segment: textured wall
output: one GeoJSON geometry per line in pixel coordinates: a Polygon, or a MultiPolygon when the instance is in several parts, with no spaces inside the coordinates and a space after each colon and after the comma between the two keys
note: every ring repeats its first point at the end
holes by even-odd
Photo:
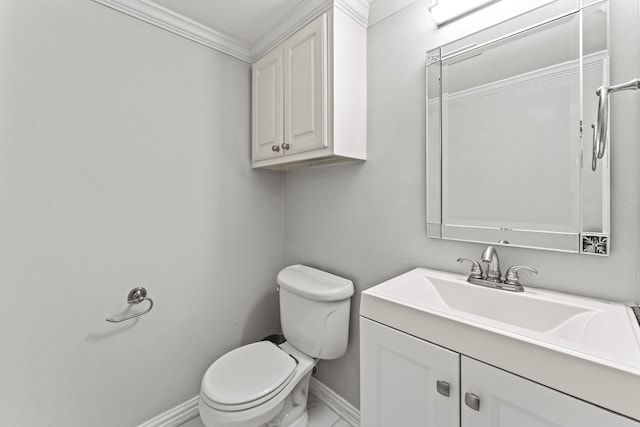
{"type": "MultiPolygon", "coordinates": [[[[425,222],[425,51],[447,40],[433,26],[427,16],[426,1],[419,0],[368,30],[368,158],[367,162],[301,170],[285,173],[285,261],[307,263],[353,279],[357,288],[352,311],[350,346],[345,358],[319,364],[319,379],[359,407],[359,360],[357,318],[360,292],[380,282],[418,266],[428,267],[464,273],[468,267],[456,264],[455,259],[461,256],[478,258],[485,245],[427,239],[425,222]]],[[[640,179],[637,164],[640,154],[640,96],[634,92],[615,94],[612,98],[611,162],[612,166],[612,256],[604,258],[513,248],[499,248],[503,266],[524,263],[537,267],[540,274],[528,282],[540,287],[619,301],[640,301],[639,268],[640,179]]],[[[612,83],[624,82],[639,75],[638,26],[638,2],[612,1],[612,83]]]]}
{"type": "Polygon", "coordinates": [[[250,164],[250,69],[249,65],[87,0],[3,0],[0,4],[0,374],[0,424],[8,426],[134,426],[198,394],[204,371],[215,358],[232,348],[260,338],[279,329],[275,277],[283,262],[282,174],[252,171],[250,164]],[[151,314],[119,325],[104,322],[105,317],[124,312],[129,289],[145,285],[156,304],[151,314]]]}

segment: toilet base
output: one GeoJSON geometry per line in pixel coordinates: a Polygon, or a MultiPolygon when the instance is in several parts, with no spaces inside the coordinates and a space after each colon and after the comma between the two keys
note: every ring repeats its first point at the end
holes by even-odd
{"type": "Polygon", "coordinates": [[[309,418],[307,410],[308,392],[311,374],[309,371],[295,387],[289,395],[285,398],[284,405],[279,414],[272,420],[265,427],[307,427],[309,423],[309,418]]]}
{"type": "Polygon", "coordinates": [[[296,421],[288,427],[308,427],[309,423],[309,416],[307,411],[305,411],[301,417],[296,421]]]}

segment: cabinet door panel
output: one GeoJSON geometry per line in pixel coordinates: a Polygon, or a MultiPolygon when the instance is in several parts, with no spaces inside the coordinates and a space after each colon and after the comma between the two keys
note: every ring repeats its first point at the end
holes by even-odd
{"type": "Polygon", "coordinates": [[[639,427],[640,423],[610,412],[606,410],[541,385],[469,358],[461,356],[462,401],[467,393],[472,393],[480,397],[480,406],[477,412],[462,402],[462,427],[639,427]]]}
{"type": "Polygon", "coordinates": [[[459,427],[459,358],[458,354],[367,319],[360,318],[361,348],[361,427],[459,427]],[[449,397],[445,396],[437,392],[437,381],[446,381],[449,385],[449,397]]]}
{"type": "Polygon", "coordinates": [[[289,144],[288,154],[292,154],[327,147],[326,106],[327,75],[326,71],[327,55],[327,14],[320,17],[296,33],[284,43],[284,80],[285,130],[284,134],[285,142],[289,144]]]}
{"type": "Polygon", "coordinates": [[[283,103],[282,84],[283,80],[282,67],[282,48],[278,48],[263,57],[252,66],[252,103],[253,107],[252,126],[253,160],[260,160],[282,156],[284,152],[281,146],[283,142],[283,103]],[[277,147],[278,151],[274,151],[273,147],[277,147]]]}

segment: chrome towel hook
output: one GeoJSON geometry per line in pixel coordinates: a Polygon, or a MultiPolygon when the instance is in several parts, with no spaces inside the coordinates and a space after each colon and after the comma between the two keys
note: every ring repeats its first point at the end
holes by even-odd
{"type": "Polygon", "coordinates": [[[602,159],[605,153],[608,132],[609,110],[609,94],[621,90],[635,90],[640,89],[640,79],[635,79],[622,84],[610,86],[604,86],[600,87],[595,91],[599,98],[597,118],[597,122],[591,126],[594,132],[593,145],[592,171],[596,171],[597,159],[602,159]]]}
{"type": "Polygon", "coordinates": [[[127,297],[127,304],[138,304],[145,300],[150,302],[150,304],[148,309],[144,311],[132,314],[118,319],[110,318],[105,319],[107,322],[118,323],[127,320],[135,318],[150,312],[153,307],[153,300],[147,297],[147,290],[143,287],[137,287],[130,291],[127,297]]]}

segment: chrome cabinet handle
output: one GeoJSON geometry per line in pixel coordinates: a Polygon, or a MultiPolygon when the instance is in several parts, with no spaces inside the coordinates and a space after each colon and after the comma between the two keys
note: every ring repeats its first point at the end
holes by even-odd
{"type": "Polygon", "coordinates": [[[480,397],[475,394],[467,392],[465,394],[465,404],[470,408],[476,411],[479,411],[480,407],[480,397]]]}
{"type": "Polygon", "coordinates": [[[450,385],[447,381],[438,380],[436,383],[436,388],[438,393],[446,397],[450,397],[450,385]]]}
{"type": "Polygon", "coordinates": [[[290,149],[290,144],[286,143],[282,143],[281,146],[284,151],[285,149],[285,151],[290,149]]]}
{"type": "Polygon", "coordinates": [[[280,147],[278,145],[274,145],[270,148],[272,148],[272,151],[277,152],[281,151],[280,150],[280,147]]]}
{"type": "Polygon", "coordinates": [[[459,263],[463,263],[461,262],[467,261],[471,262],[473,264],[470,273],[469,277],[472,278],[476,278],[480,279],[484,278],[482,268],[479,262],[473,259],[462,257],[461,257],[457,259],[458,264],[459,263]]]}

